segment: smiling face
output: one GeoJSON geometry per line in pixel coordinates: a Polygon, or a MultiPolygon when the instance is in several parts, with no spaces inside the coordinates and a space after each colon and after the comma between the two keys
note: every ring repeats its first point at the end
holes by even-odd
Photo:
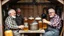
{"type": "Polygon", "coordinates": [[[12,9],[11,10],[10,9],[8,13],[10,17],[11,16],[13,16],[11,17],[16,18],[16,11],[12,9]]]}
{"type": "Polygon", "coordinates": [[[51,9],[48,10],[48,11],[50,18],[54,17],[55,13],[55,10],[51,8],[51,9]]]}
{"type": "Polygon", "coordinates": [[[49,14],[50,18],[53,17],[54,17],[55,13],[54,12],[50,12],[49,14]]]}
{"type": "Polygon", "coordinates": [[[11,11],[10,15],[12,16],[16,16],[16,12],[15,11],[11,11]]]}

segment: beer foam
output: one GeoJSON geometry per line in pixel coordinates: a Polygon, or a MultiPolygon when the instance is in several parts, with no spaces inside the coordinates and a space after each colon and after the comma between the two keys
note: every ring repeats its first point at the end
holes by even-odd
{"type": "Polygon", "coordinates": [[[33,17],[29,17],[29,19],[35,19],[33,17]]]}
{"type": "Polygon", "coordinates": [[[42,23],[42,21],[39,21],[39,23],[42,23]]]}
{"type": "Polygon", "coordinates": [[[40,17],[36,17],[35,20],[41,20],[41,18],[40,17]]]}
{"type": "Polygon", "coordinates": [[[25,20],[28,20],[26,17],[25,20]]]}

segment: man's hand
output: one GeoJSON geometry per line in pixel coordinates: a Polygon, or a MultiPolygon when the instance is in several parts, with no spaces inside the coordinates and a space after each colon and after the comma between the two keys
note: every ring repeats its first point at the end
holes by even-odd
{"type": "Polygon", "coordinates": [[[43,23],[51,24],[50,23],[50,22],[45,19],[43,19],[43,23]]]}
{"type": "Polygon", "coordinates": [[[22,29],[24,28],[24,25],[20,25],[19,28],[22,29]]]}
{"type": "Polygon", "coordinates": [[[47,20],[45,19],[43,19],[43,23],[47,23],[47,20]]]}

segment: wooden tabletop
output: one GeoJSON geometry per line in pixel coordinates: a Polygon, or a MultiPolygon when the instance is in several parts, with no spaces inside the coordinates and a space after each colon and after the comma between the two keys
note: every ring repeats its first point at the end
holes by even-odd
{"type": "Polygon", "coordinates": [[[20,30],[19,33],[45,33],[45,30],[27,30],[29,31],[20,30]]]}

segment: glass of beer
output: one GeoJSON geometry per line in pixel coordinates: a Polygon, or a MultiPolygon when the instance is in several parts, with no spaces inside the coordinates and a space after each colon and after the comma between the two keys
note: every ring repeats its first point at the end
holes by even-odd
{"type": "Polygon", "coordinates": [[[34,17],[31,16],[31,18],[30,16],[28,20],[29,22],[30,25],[34,20],[34,17]]]}
{"type": "Polygon", "coordinates": [[[39,17],[36,17],[35,19],[37,22],[41,20],[41,17],[37,16],[39,17]]]}
{"type": "Polygon", "coordinates": [[[23,30],[26,31],[28,31],[28,29],[29,31],[28,26],[25,26],[23,30]]]}
{"type": "Polygon", "coordinates": [[[28,23],[26,22],[24,22],[24,29],[22,30],[27,31],[29,30],[28,25],[28,23]]]}
{"type": "Polygon", "coordinates": [[[45,23],[44,22],[45,19],[43,19],[43,29],[47,29],[47,24],[45,23]]]}
{"type": "Polygon", "coordinates": [[[39,27],[39,29],[42,29],[43,28],[43,24],[42,21],[38,21],[39,27]]]}
{"type": "Polygon", "coordinates": [[[25,16],[24,18],[24,22],[28,22],[28,20],[25,16]]]}
{"type": "Polygon", "coordinates": [[[43,23],[43,29],[47,29],[47,24],[45,23],[43,23]]]}

